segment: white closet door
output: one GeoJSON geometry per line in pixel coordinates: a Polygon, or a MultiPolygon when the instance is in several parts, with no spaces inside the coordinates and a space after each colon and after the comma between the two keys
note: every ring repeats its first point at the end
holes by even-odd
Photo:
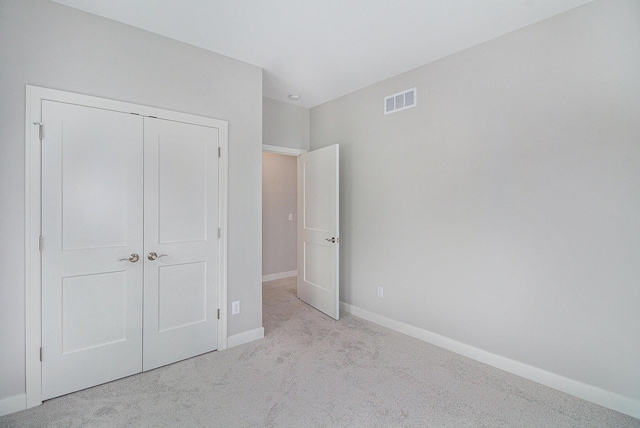
{"type": "Polygon", "coordinates": [[[144,345],[143,369],[147,370],[217,349],[217,293],[219,248],[218,229],[218,129],[151,118],[145,118],[144,134],[145,156],[144,170],[145,228],[144,345]]]}
{"type": "Polygon", "coordinates": [[[43,241],[42,264],[42,398],[46,399],[140,372],[142,360],[143,194],[143,122],[140,116],[50,101],[42,101],[42,117],[45,124],[42,145],[42,229],[43,241]]]}

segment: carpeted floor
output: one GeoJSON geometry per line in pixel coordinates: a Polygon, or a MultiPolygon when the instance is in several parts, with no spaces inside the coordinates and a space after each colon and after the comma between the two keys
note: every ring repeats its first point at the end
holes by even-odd
{"type": "Polygon", "coordinates": [[[536,427],[640,427],[640,421],[493,368],[346,314],[337,322],[299,301],[295,295],[295,278],[265,283],[263,289],[265,339],[224,351],[210,353],[168,366],[47,401],[41,406],[0,418],[0,427],[536,427]]]}

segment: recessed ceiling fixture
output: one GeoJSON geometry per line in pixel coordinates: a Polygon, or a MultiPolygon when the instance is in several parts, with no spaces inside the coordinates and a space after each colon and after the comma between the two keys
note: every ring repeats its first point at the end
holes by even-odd
{"type": "Polygon", "coordinates": [[[295,94],[292,94],[288,96],[289,98],[290,99],[294,101],[298,101],[300,98],[300,96],[295,94]]]}

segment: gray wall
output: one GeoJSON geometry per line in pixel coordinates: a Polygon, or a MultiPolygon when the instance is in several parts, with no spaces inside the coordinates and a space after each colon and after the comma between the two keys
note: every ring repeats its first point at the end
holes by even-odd
{"type": "Polygon", "coordinates": [[[306,150],[309,150],[309,109],[265,97],[263,99],[263,144],[306,150]]]}
{"type": "Polygon", "coordinates": [[[43,0],[0,0],[0,235],[0,400],[25,392],[25,347],[24,244],[25,85],[30,84],[119,100],[227,120],[229,125],[228,299],[242,301],[242,314],[229,317],[229,336],[262,327],[261,306],[261,146],[262,74],[260,68],[121,24],[43,0]]]}
{"type": "Polygon", "coordinates": [[[263,153],[262,170],[262,231],[263,235],[262,248],[262,275],[269,275],[293,271],[297,270],[297,157],[270,153],[263,153]],[[292,214],[292,221],[289,221],[289,214],[292,214]]]}
{"type": "Polygon", "coordinates": [[[640,399],[640,102],[640,3],[636,0],[611,0],[595,2],[311,109],[311,149],[337,143],[341,144],[341,297],[344,302],[366,310],[550,372],[635,399],[640,399]],[[418,90],[418,107],[384,117],[382,97],[416,86],[418,90]],[[376,298],[376,286],[384,286],[384,299],[376,298]]]}

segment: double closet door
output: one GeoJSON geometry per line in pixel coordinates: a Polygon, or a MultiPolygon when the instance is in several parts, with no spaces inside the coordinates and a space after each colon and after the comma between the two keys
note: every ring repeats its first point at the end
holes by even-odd
{"type": "Polygon", "coordinates": [[[219,137],[217,128],[165,120],[103,109],[51,101],[42,101],[42,398],[46,399],[151,369],[217,349],[217,309],[219,258],[218,158],[219,137]]]}

